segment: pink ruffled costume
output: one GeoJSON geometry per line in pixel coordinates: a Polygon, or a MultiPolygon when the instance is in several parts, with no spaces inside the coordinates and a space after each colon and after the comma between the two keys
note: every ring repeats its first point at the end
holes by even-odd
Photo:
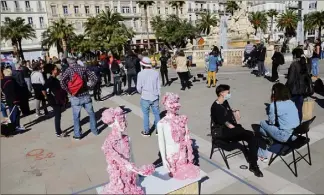
{"type": "Polygon", "coordinates": [[[166,116],[161,120],[159,122],[157,126],[159,139],[159,146],[162,160],[164,166],[173,176],[176,179],[182,180],[190,178],[191,179],[196,178],[200,175],[200,171],[199,167],[193,164],[194,154],[193,156],[192,142],[190,138],[189,131],[188,126],[187,128],[188,119],[185,115],[180,115],[177,113],[180,108],[179,97],[178,95],[171,93],[166,93],[162,100],[162,102],[167,112],[166,116]]]}
{"type": "Polygon", "coordinates": [[[108,166],[107,170],[109,174],[109,184],[105,185],[103,189],[102,194],[145,194],[141,187],[137,186],[136,179],[138,174],[146,176],[152,174],[155,169],[154,165],[145,165],[140,168],[136,168],[134,164],[130,162],[130,148],[128,136],[122,134],[127,127],[125,116],[121,108],[118,107],[114,109],[111,108],[104,111],[102,115],[102,121],[110,126],[112,129],[111,133],[108,135],[102,147],[102,149],[105,155],[108,166]]]}

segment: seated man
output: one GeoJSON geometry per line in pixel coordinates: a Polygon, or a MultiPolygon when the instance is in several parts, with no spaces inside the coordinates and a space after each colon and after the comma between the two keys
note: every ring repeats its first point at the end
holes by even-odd
{"type": "Polygon", "coordinates": [[[218,97],[216,101],[212,104],[211,109],[211,117],[216,126],[222,125],[220,136],[222,140],[238,142],[239,141],[246,141],[248,144],[248,160],[250,164],[249,169],[255,176],[259,177],[263,177],[263,173],[260,170],[257,164],[258,157],[257,156],[258,149],[257,140],[254,135],[252,131],[245,130],[241,125],[237,124],[236,120],[234,115],[238,116],[238,111],[232,110],[231,109],[227,100],[231,98],[230,89],[230,85],[219,85],[216,89],[216,93],[218,97]]]}

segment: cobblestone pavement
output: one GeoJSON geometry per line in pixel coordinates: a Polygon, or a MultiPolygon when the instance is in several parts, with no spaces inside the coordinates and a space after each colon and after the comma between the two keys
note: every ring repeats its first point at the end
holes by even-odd
{"type": "MultiPolygon", "coordinates": [[[[91,132],[81,141],[72,140],[73,132],[73,125],[71,108],[62,113],[62,129],[70,132],[70,137],[59,139],[55,137],[54,118],[42,121],[35,121],[35,115],[23,118],[22,123],[31,131],[9,138],[1,138],[1,193],[35,193],[39,194],[70,193],[96,193],[95,188],[108,181],[107,166],[101,147],[106,136],[110,129],[99,120],[103,108],[122,106],[131,110],[127,115],[129,127],[127,131],[131,138],[133,159],[137,165],[152,163],[158,158],[158,145],[156,135],[144,139],[140,134],[142,127],[142,115],[139,105],[140,96],[136,94],[132,96],[113,97],[101,102],[94,102],[94,109],[97,116],[99,129],[103,130],[99,136],[94,136],[91,132]]],[[[240,165],[248,165],[242,154],[229,159],[231,170],[227,169],[219,153],[214,153],[212,160],[208,159],[211,147],[209,134],[209,110],[212,103],[215,99],[215,88],[206,88],[205,81],[196,82],[190,91],[180,91],[180,83],[177,79],[171,86],[162,88],[162,94],[168,91],[178,93],[181,98],[182,107],[181,112],[189,117],[189,127],[191,131],[191,136],[195,141],[199,151],[199,163],[202,170],[207,173],[208,178],[201,183],[201,193],[205,194],[216,193],[246,193],[250,194],[281,193],[294,193],[313,194],[322,193],[324,189],[322,180],[324,176],[324,154],[323,150],[324,144],[324,97],[317,95],[318,99],[315,104],[314,113],[317,117],[313,124],[310,133],[312,159],[314,165],[310,166],[301,160],[298,164],[299,178],[294,177],[281,160],[277,160],[270,166],[261,162],[259,164],[264,174],[264,178],[257,178],[248,170],[240,169],[240,165]]],[[[231,86],[232,99],[230,101],[232,107],[240,110],[242,116],[241,123],[247,129],[252,129],[251,124],[257,124],[266,118],[265,109],[265,103],[269,103],[270,90],[272,85],[266,79],[254,77],[247,68],[237,67],[222,67],[217,75],[218,84],[225,83],[231,86]]],[[[89,132],[89,124],[86,112],[82,111],[81,115],[83,132],[89,132]]],[[[280,80],[284,82],[284,75],[287,71],[287,65],[280,67],[280,80]]],[[[112,88],[103,88],[103,97],[111,93],[112,88]]],[[[322,62],[320,76],[324,79],[324,67],[322,62]]],[[[170,70],[170,77],[176,77],[175,71],[170,70]]],[[[195,74],[204,71],[199,69],[191,70],[195,74]]],[[[30,107],[34,108],[33,100],[30,107]]],[[[286,158],[291,159],[290,155],[286,158]]]]}

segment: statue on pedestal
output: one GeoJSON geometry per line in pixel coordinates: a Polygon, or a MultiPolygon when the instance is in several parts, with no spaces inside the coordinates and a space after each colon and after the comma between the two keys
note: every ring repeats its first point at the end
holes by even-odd
{"type": "Polygon", "coordinates": [[[200,173],[199,167],[193,164],[194,154],[193,156],[192,141],[190,138],[189,131],[187,124],[189,119],[184,115],[180,115],[177,113],[180,108],[179,97],[178,95],[171,93],[167,93],[163,98],[162,102],[167,112],[165,117],[158,122],[157,127],[158,133],[159,147],[163,165],[169,172],[169,176],[180,180],[191,179],[199,177],[200,173]]]}
{"type": "Polygon", "coordinates": [[[125,115],[120,107],[114,108],[116,109],[111,108],[104,111],[102,115],[102,121],[113,129],[107,137],[102,147],[102,149],[105,155],[108,166],[107,170],[109,174],[109,184],[105,185],[103,189],[102,194],[144,194],[142,188],[137,185],[136,180],[137,175],[141,175],[146,176],[151,175],[155,169],[154,165],[145,165],[140,168],[137,168],[134,163],[130,163],[130,149],[129,140],[128,136],[123,134],[126,128],[126,122],[125,115]]]}

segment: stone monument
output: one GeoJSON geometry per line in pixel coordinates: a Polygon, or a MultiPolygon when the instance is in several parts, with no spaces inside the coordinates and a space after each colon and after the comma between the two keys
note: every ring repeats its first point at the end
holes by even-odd
{"type": "Polygon", "coordinates": [[[213,44],[217,45],[221,45],[219,41],[223,33],[222,33],[226,28],[227,34],[227,38],[229,46],[230,47],[244,47],[244,44],[245,46],[247,40],[256,40],[256,37],[254,35],[254,30],[248,18],[248,11],[247,2],[242,0],[239,4],[240,9],[235,12],[233,16],[229,15],[225,16],[225,15],[221,17],[221,22],[219,26],[215,27],[212,28],[211,33],[207,38],[208,42],[210,42],[213,44]],[[243,45],[241,44],[244,43],[243,45]]]}

